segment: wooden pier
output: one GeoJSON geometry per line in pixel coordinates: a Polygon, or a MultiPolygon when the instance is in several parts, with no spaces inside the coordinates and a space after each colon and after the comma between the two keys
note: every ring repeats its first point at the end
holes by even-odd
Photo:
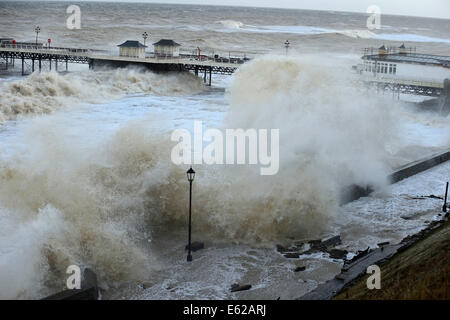
{"type": "Polygon", "coordinates": [[[66,48],[43,48],[42,46],[1,44],[0,47],[0,60],[7,69],[10,65],[14,66],[18,60],[21,65],[22,75],[26,75],[26,63],[31,65],[31,72],[42,70],[44,61],[48,66],[51,71],[53,66],[56,71],[62,62],[67,72],[69,63],[75,63],[88,64],[90,69],[107,66],[110,67],[142,66],[150,70],[157,72],[175,72],[192,71],[197,75],[201,75],[207,85],[211,85],[212,77],[213,74],[222,74],[231,75],[237,70],[239,66],[249,60],[248,58],[233,57],[227,58],[212,57],[208,56],[184,55],[177,57],[158,57],[150,55],[144,58],[120,56],[102,54],[101,52],[88,49],[66,48]]]}

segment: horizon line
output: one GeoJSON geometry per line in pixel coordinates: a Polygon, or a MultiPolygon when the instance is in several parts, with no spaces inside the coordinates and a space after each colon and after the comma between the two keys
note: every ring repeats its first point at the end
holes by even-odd
{"type": "MultiPolygon", "coordinates": [[[[195,3],[195,1],[192,3],[179,3],[170,1],[165,3],[159,2],[160,1],[138,0],[127,1],[121,0],[62,0],[4,0],[1,2],[67,2],[106,3],[122,3],[126,4],[139,3],[143,3],[165,5],[195,6],[214,7],[248,8],[263,8],[268,9],[289,10],[312,11],[329,12],[350,13],[366,15],[370,14],[362,11],[333,10],[297,8],[298,7],[283,7],[263,6],[254,5],[256,6],[242,5],[218,4],[207,4],[195,3]]],[[[410,15],[402,14],[384,13],[381,15],[394,16],[406,17],[419,18],[434,19],[443,20],[450,20],[450,17],[448,18],[432,16],[428,16],[410,15]]]]}

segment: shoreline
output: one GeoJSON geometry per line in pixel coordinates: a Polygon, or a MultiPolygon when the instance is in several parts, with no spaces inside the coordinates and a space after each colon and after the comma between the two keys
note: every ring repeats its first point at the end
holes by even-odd
{"type": "Polygon", "coordinates": [[[440,221],[435,221],[419,233],[404,239],[394,254],[379,261],[381,272],[381,290],[367,290],[366,285],[368,275],[362,274],[348,283],[332,297],[333,300],[376,299],[437,299],[448,300],[450,296],[449,284],[450,264],[448,253],[450,242],[450,223],[448,219],[449,213],[447,212],[446,217],[440,221]],[[387,286],[385,290],[382,285],[387,286]]]}

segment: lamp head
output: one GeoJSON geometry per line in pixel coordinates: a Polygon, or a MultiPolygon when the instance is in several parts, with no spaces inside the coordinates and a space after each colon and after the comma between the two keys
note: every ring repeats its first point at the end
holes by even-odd
{"type": "Polygon", "coordinates": [[[186,172],[187,176],[189,182],[192,182],[194,180],[195,176],[195,172],[192,168],[191,166],[190,169],[186,172]]]}

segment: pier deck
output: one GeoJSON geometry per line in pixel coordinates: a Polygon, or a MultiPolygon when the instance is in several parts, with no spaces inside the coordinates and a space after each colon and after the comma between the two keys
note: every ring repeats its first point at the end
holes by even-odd
{"type": "Polygon", "coordinates": [[[398,78],[394,79],[390,78],[362,76],[360,79],[362,81],[377,88],[377,90],[385,91],[390,90],[394,94],[408,94],[426,96],[434,97],[438,97],[442,94],[444,87],[444,82],[438,82],[426,81],[407,79],[398,78]]]}
{"type": "Polygon", "coordinates": [[[58,63],[64,62],[67,70],[68,68],[68,63],[77,63],[88,64],[91,69],[97,66],[102,66],[123,67],[129,65],[140,65],[155,71],[194,71],[197,76],[199,72],[204,73],[204,82],[211,84],[211,74],[224,74],[231,75],[248,59],[244,58],[218,58],[206,56],[199,57],[194,55],[182,55],[179,57],[164,57],[148,56],[144,58],[108,55],[95,50],[70,48],[45,48],[34,46],[12,45],[0,45],[0,57],[8,69],[8,64],[14,65],[14,60],[19,59],[22,64],[22,74],[25,75],[25,60],[31,61],[31,72],[35,72],[35,63],[38,63],[37,68],[40,72],[42,68],[42,61],[49,61],[51,71],[52,61],[55,63],[55,71],[58,67],[58,63]]]}

